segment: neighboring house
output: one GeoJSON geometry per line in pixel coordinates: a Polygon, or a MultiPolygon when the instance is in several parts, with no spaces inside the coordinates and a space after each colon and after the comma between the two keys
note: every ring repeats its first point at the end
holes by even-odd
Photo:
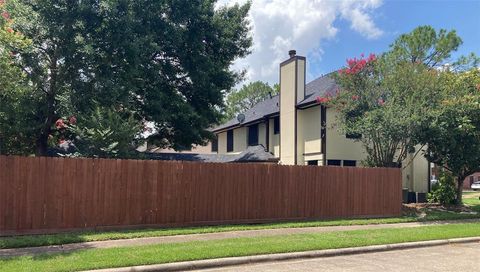
{"type": "Polygon", "coordinates": [[[273,154],[267,152],[263,146],[250,146],[241,152],[229,154],[219,154],[216,152],[212,152],[212,143],[209,142],[206,146],[197,145],[193,146],[190,150],[176,151],[174,149],[170,149],[154,147],[150,147],[146,144],[138,149],[136,151],[143,152],[149,159],[176,161],[195,161],[200,162],[223,163],[243,163],[247,162],[264,163],[278,163],[278,158],[275,158],[273,154]]]}
{"type": "Polygon", "coordinates": [[[192,153],[185,153],[175,152],[167,153],[163,152],[155,153],[146,153],[149,158],[157,160],[180,161],[195,161],[199,162],[220,163],[253,163],[251,162],[260,163],[278,163],[278,158],[275,158],[273,154],[265,151],[264,147],[260,146],[250,146],[243,151],[239,153],[231,154],[220,154],[212,153],[208,154],[192,153]]]}
{"type": "Polygon", "coordinates": [[[214,154],[212,151],[211,143],[209,142],[208,144],[204,146],[200,145],[194,145],[191,149],[187,150],[175,151],[176,150],[170,148],[166,148],[152,147],[145,150],[143,151],[145,152],[158,153],[174,153],[195,154],[214,154]]]}
{"type": "MultiPolygon", "coordinates": [[[[322,76],[306,84],[306,57],[298,56],[292,49],[289,59],[280,64],[280,94],[259,103],[238,117],[212,129],[217,136],[217,140],[212,143],[212,151],[221,154],[239,154],[250,146],[261,145],[284,165],[320,165],[358,167],[367,155],[361,143],[355,140],[360,135],[343,135],[339,133],[336,124],[336,110],[317,103],[317,98],[330,94],[334,94],[339,88],[334,79],[329,75],[322,76]]],[[[429,189],[430,165],[424,157],[420,155],[414,158],[411,153],[405,163],[406,167],[403,171],[403,186],[411,192],[426,193],[429,189]]]]}
{"type": "Polygon", "coordinates": [[[471,186],[474,182],[479,181],[480,181],[480,172],[478,172],[468,177],[464,180],[463,187],[465,189],[471,189],[471,186]]]}

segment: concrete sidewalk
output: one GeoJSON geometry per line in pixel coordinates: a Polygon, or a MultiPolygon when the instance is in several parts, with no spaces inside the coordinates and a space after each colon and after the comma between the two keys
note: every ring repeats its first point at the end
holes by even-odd
{"type": "Polygon", "coordinates": [[[103,241],[89,242],[50,246],[21,248],[9,249],[0,249],[0,258],[7,257],[56,253],[64,253],[84,249],[110,248],[117,247],[139,246],[146,245],[176,243],[196,241],[220,240],[224,239],[260,237],[299,234],[357,230],[380,229],[403,228],[412,228],[425,226],[461,223],[469,223],[480,222],[480,219],[473,219],[471,220],[439,221],[388,224],[364,225],[341,226],[319,227],[291,228],[235,231],[214,233],[153,237],[103,241]]]}

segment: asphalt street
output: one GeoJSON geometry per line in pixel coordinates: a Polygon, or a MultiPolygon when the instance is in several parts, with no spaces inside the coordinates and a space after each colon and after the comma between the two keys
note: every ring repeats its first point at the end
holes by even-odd
{"type": "Polygon", "coordinates": [[[198,270],[204,272],[242,272],[246,271],[251,272],[313,271],[353,271],[357,272],[362,271],[398,271],[402,272],[429,271],[441,272],[444,271],[480,271],[480,243],[469,243],[467,244],[458,244],[403,250],[361,254],[343,256],[287,261],[236,266],[204,270],[198,270]]]}

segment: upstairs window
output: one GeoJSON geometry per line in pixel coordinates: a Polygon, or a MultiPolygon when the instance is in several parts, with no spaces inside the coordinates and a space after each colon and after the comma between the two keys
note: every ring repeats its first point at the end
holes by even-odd
{"type": "Polygon", "coordinates": [[[234,148],[234,137],[233,130],[228,130],[227,133],[227,152],[233,152],[234,148]]]}
{"type": "Polygon", "coordinates": [[[273,128],[274,135],[278,135],[280,132],[280,120],[279,116],[275,116],[277,117],[274,117],[274,130],[273,128]]]}
{"type": "Polygon", "coordinates": [[[259,132],[259,128],[258,124],[256,124],[248,127],[248,146],[254,146],[258,145],[259,132]]]}

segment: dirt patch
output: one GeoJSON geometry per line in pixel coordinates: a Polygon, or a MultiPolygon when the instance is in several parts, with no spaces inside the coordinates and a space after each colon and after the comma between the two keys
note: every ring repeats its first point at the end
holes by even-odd
{"type": "Polygon", "coordinates": [[[403,215],[408,216],[415,216],[421,218],[425,217],[429,211],[448,212],[452,213],[467,214],[479,214],[473,210],[469,207],[464,205],[445,205],[430,203],[412,203],[410,204],[404,204],[402,209],[403,215]]]}

